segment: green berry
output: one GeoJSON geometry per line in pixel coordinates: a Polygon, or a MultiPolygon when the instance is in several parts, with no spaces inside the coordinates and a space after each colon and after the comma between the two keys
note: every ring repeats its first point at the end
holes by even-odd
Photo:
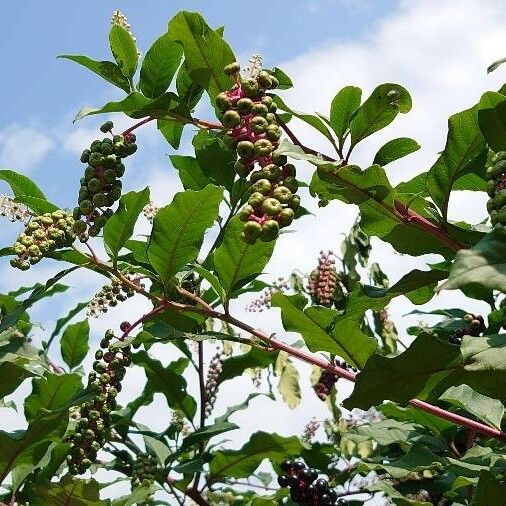
{"type": "Polygon", "coordinates": [[[290,201],[292,196],[292,192],[287,188],[284,186],[280,186],[276,188],[275,188],[273,192],[272,196],[278,200],[283,204],[288,204],[290,201]]]}
{"type": "Polygon", "coordinates": [[[250,216],[254,213],[254,209],[251,205],[247,204],[241,210],[238,214],[240,220],[244,222],[248,221],[250,216]]]}
{"type": "Polygon", "coordinates": [[[113,122],[111,121],[106,121],[105,123],[100,126],[100,131],[104,133],[110,132],[113,128],[113,122]]]}
{"type": "Polygon", "coordinates": [[[259,84],[262,88],[269,89],[272,85],[272,79],[269,73],[265,71],[262,71],[258,74],[257,79],[259,84]]]}
{"type": "Polygon", "coordinates": [[[81,162],[84,163],[88,163],[91,153],[92,152],[88,149],[85,149],[82,153],[80,159],[81,162]]]}
{"type": "Polygon", "coordinates": [[[292,222],[294,218],[294,211],[290,208],[286,208],[282,210],[278,216],[278,220],[280,225],[284,227],[289,226],[292,222]]]}
{"type": "Polygon", "coordinates": [[[285,177],[283,181],[283,185],[289,189],[292,193],[296,193],[298,189],[298,183],[295,177],[291,176],[287,176],[289,177],[285,177]]]}
{"type": "Polygon", "coordinates": [[[255,193],[252,193],[248,200],[248,204],[254,208],[260,207],[264,201],[265,197],[264,195],[258,192],[253,192],[255,193]]]}
{"type": "Polygon", "coordinates": [[[229,110],[223,114],[222,121],[223,125],[227,128],[233,128],[239,125],[241,121],[241,118],[238,112],[233,110],[229,110]]]}
{"type": "Polygon", "coordinates": [[[265,118],[265,117],[269,111],[268,110],[267,106],[266,106],[262,103],[255,103],[251,109],[251,113],[255,116],[260,116],[265,118]]]}
{"type": "Polygon", "coordinates": [[[262,226],[258,223],[254,221],[249,221],[244,224],[243,232],[246,237],[253,238],[258,238],[262,232],[262,226]]]}
{"type": "Polygon", "coordinates": [[[268,220],[263,224],[260,239],[265,242],[271,241],[277,238],[279,233],[279,224],[274,220],[268,220]]]}
{"type": "Polygon", "coordinates": [[[286,163],[287,165],[287,157],[284,155],[273,153],[272,155],[272,159],[273,163],[279,166],[284,166],[286,163]]]}
{"type": "Polygon", "coordinates": [[[240,160],[235,161],[234,168],[236,172],[239,176],[244,178],[248,176],[252,170],[252,166],[244,163],[243,161],[239,159],[240,160]]]}
{"type": "Polygon", "coordinates": [[[237,110],[239,113],[244,115],[250,113],[254,103],[253,102],[250,98],[242,97],[244,98],[239,99],[236,104],[237,110]]]}
{"type": "Polygon", "coordinates": [[[216,98],[216,104],[219,110],[223,112],[227,111],[232,105],[231,101],[226,93],[222,92],[216,98]]]}
{"type": "Polygon", "coordinates": [[[270,76],[271,80],[271,84],[270,89],[274,89],[278,87],[279,86],[279,82],[277,78],[273,76],[270,76]]]}
{"type": "Polygon", "coordinates": [[[86,231],[87,227],[86,223],[80,220],[77,220],[74,224],[73,229],[75,233],[79,235],[84,233],[86,231]]]}
{"type": "Polygon", "coordinates": [[[252,142],[248,141],[240,141],[237,145],[237,152],[240,157],[244,158],[248,158],[252,157],[255,153],[255,146],[252,142]]]}
{"type": "Polygon", "coordinates": [[[251,129],[254,133],[259,134],[261,134],[265,132],[269,125],[268,124],[265,118],[261,116],[255,116],[251,121],[250,126],[251,124],[251,129]]]}
{"type": "Polygon", "coordinates": [[[273,147],[270,141],[266,139],[258,139],[254,144],[254,151],[256,155],[261,156],[268,156],[272,153],[273,149],[273,147]]]}
{"type": "Polygon", "coordinates": [[[280,178],[281,174],[281,170],[278,165],[272,164],[268,164],[262,169],[262,173],[263,173],[265,178],[271,181],[276,181],[280,178]]]}
{"type": "Polygon", "coordinates": [[[236,74],[240,72],[240,64],[237,62],[233,62],[224,67],[224,73],[228,75],[232,75],[236,74]]]}
{"type": "Polygon", "coordinates": [[[107,206],[108,202],[108,201],[107,197],[105,193],[96,193],[93,197],[92,201],[94,205],[98,207],[102,207],[107,206]]]}
{"type": "Polygon", "coordinates": [[[269,195],[272,189],[272,185],[270,181],[267,179],[261,179],[254,183],[252,187],[252,191],[261,193],[263,195],[269,195]]]}
{"type": "Polygon", "coordinates": [[[270,216],[274,216],[280,213],[282,209],[282,206],[280,202],[275,198],[270,197],[272,198],[267,198],[263,201],[262,206],[263,211],[270,216]]]}
{"type": "Polygon", "coordinates": [[[270,125],[269,125],[266,131],[266,137],[270,140],[274,142],[278,141],[281,137],[282,136],[282,132],[278,125],[272,124],[270,125]]]}
{"type": "Polygon", "coordinates": [[[300,197],[297,195],[293,195],[290,201],[289,206],[292,210],[296,211],[300,206],[300,197]]]}
{"type": "Polygon", "coordinates": [[[246,97],[253,98],[257,98],[259,94],[259,87],[258,83],[255,79],[251,78],[250,79],[242,80],[241,83],[241,87],[246,97]]]}

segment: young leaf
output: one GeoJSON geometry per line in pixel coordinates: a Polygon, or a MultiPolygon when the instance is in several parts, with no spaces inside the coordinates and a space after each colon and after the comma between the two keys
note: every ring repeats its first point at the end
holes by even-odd
{"type": "Polygon", "coordinates": [[[130,80],[132,79],[137,69],[138,61],[138,52],[136,44],[131,35],[126,29],[116,24],[114,24],[111,28],[109,35],[109,40],[111,51],[119,67],[124,75],[130,80]]]}
{"type": "Polygon", "coordinates": [[[394,139],[388,142],[379,149],[374,158],[373,164],[377,164],[383,166],[391,162],[408,155],[420,149],[420,145],[414,140],[410,138],[403,137],[394,139]]]}
{"type": "Polygon", "coordinates": [[[200,14],[184,11],[179,13],[169,22],[168,32],[173,40],[178,42],[183,46],[185,58],[185,66],[191,79],[206,90],[213,102],[218,93],[229,88],[231,83],[230,78],[223,72],[223,68],[230,63],[234,62],[235,58],[230,47],[219,34],[208,25],[200,14]]]}
{"type": "Polygon", "coordinates": [[[407,90],[398,84],[385,83],[378,86],[361,106],[351,120],[350,124],[351,140],[351,147],[353,147],[359,142],[371,134],[388,126],[395,118],[399,112],[404,114],[410,111],[412,104],[411,98],[407,90]]]}
{"type": "Polygon", "coordinates": [[[108,61],[96,61],[86,56],[78,55],[60,55],[57,57],[73,61],[83,66],[124,91],[129,94],[130,90],[130,84],[127,78],[123,74],[120,68],[115,63],[108,61]]]}
{"type": "Polygon", "coordinates": [[[159,210],[154,218],[152,235],[148,249],[148,259],[166,284],[176,272],[189,262],[196,259],[201,247],[206,230],[211,226],[218,216],[218,209],[222,198],[223,190],[209,184],[207,187],[200,191],[187,190],[176,194],[171,204],[159,210]]]}
{"type": "Polygon", "coordinates": [[[500,400],[491,398],[483,395],[475,391],[467,385],[463,384],[458,386],[452,386],[441,395],[439,399],[449,403],[454,406],[465,410],[480,420],[501,430],[501,422],[504,415],[504,406],[500,400]]]}
{"type": "Polygon", "coordinates": [[[501,227],[495,227],[490,234],[485,235],[483,239],[470,249],[463,249],[457,252],[447,281],[438,287],[437,291],[443,290],[460,289],[474,285],[480,286],[490,290],[498,290],[504,293],[506,292],[506,231],[501,227]]]}
{"type": "Polygon", "coordinates": [[[133,232],[135,224],[142,210],[149,202],[149,198],[150,192],[148,186],[144,190],[137,192],[132,191],[123,195],[120,200],[118,208],[114,214],[109,218],[104,228],[103,236],[106,250],[111,257],[115,259],[121,249],[130,238],[133,232]]]}
{"type": "Polygon", "coordinates": [[[360,107],[362,91],[360,88],[352,86],[347,86],[339,91],[332,101],[331,105],[329,121],[334,131],[339,139],[343,139],[349,128],[350,121],[353,115],[358,109],[360,107]]]}
{"type": "Polygon", "coordinates": [[[82,388],[81,377],[77,374],[48,374],[44,377],[34,379],[32,383],[32,393],[25,399],[24,408],[25,416],[29,422],[36,419],[38,415],[52,411],[56,411],[67,406],[82,388]]]}
{"type": "Polygon", "coordinates": [[[234,295],[237,290],[249,282],[250,280],[259,275],[267,264],[273,252],[275,241],[267,242],[258,242],[253,245],[246,244],[240,237],[244,224],[240,221],[238,217],[234,217],[227,225],[223,241],[221,245],[217,248],[214,254],[214,263],[217,274],[226,293],[228,298],[234,295]]]}
{"type": "Polygon", "coordinates": [[[88,343],[89,337],[89,324],[87,320],[83,320],[83,321],[67,326],[61,339],[61,352],[63,359],[68,366],[72,369],[78,366],[86,356],[89,349],[88,343]]]}
{"type": "Polygon", "coordinates": [[[181,62],[182,54],[182,47],[177,43],[173,41],[169,33],[165,33],[155,41],[146,54],[143,60],[140,72],[140,80],[139,85],[140,89],[144,95],[150,98],[156,98],[164,93],[169,86],[181,62]]]}

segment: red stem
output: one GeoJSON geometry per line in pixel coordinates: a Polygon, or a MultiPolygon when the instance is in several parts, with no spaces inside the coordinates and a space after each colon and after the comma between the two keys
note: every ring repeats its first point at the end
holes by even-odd
{"type": "Polygon", "coordinates": [[[155,119],[155,118],[150,116],[150,117],[145,118],[127,129],[123,131],[121,135],[125,136],[131,133],[136,129],[149,122],[155,119]]]}

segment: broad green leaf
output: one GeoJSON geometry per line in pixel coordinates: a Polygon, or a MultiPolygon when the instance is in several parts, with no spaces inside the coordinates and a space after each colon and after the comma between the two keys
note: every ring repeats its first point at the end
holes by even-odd
{"type": "Polygon", "coordinates": [[[16,202],[24,204],[30,209],[37,214],[50,213],[60,209],[58,206],[46,200],[31,196],[27,195],[20,195],[14,199],[16,202]]]}
{"type": "Polygon", "coordinates": [[[123,74],[119,66],[112,62],[108,61],[97,61],[83,55],[59,55],[58,58],[63,58],[78,63],[124,91],[129,94],[130,90],[130,84],[127,78],[123,74]]]}
{"type": "Polygon", "coordinates": [[[99,483],[93,479],[87,480],[75,478],[67,474],[57,483],[40,483],[35,485],[32,492],[29,497],[30,505],[37,506],[105,506],[110,503],[104,500],[100,500],[100,490],[99,483]]]}
{"type": "Polygon", "coordinates": [[[35,420],[38,415],[43,415],[51,411],[56,411],[67,406],[82,388],[81,377],[77,374],[48,374],[41,378],[35,378],[32,383],[32,392],[26,399],[24,405],[25,411],[25,415],[28,421],[35,420]]]}
{"type": "Polygon", "coordinates": [[[210,184],[210,180],[204,173],[196,159],[190,156],[176,155],[170,155],[170,159],[175,169],[178,171],[179,177],[184,188],[188,190],[201,190],[210,184]]]}
{"type": "Polygon", "coordinates": [[[362,91],[359,87],[347,86],[340,90],[332,100],[330,112],[330,123],[334,131],[339,139],[343,139],[349,129],[350,121],[354,114],[360,106],[362,91]]]}
{"type": "Polygon", "coordinates": [[[502,506],[504,503],[504,499],[506,496],[506,485],[497,479],[488,471],[482,471],[470,504],[472,506],[502,506]]]}
{"type": "Polygon", "coordinates": [[[365,485],[364,490],[371,492],[382,492],[397,506],[425,506],[433,503],[423,501],[419,501],[415,499],[410,499],[406,497],[398,491],[389,483],[385,480],[376,480],[371,484],[365,485]]]}
{"type": "Polygon", "coordinates": [[[398,84],[385,83],[378,86],[356,112],[350,122],[351,142],[351,147],[353,147],[359,142],[368,136],[379,130],[384,128],[392,122],[399,113],[406,113],[410,111],[412,104],[411,98],[407,90],[398,84]]]}
{"type": "Polygon", "coordinates": [[[445,148],[435,163],[427,173],[426,185],[430,195],[435,203],[439,208],[446,222],[450,195],[456,181],[470,173],[483,179],[485,174],[485,165],[487,152],[485,148],[485,142],[478,126],[478,105],[453,115],[448,120],[448,133],[445,148]]]}
{"type": "Polygon", "coordinates": [[[204,88],[213,102],[217,94],[229,88],[232,80],[222,71],[224,67],[236,60],[229,46],[215,30],[211,29],[200,14],[192,12],[181,11],[169,22],[168,32],[173,40],[177,41],[183,46],[186,69],[192,80],[204,88]]]}
{"type": "Polygon", "coordinates": [[[278,80],[279,84],[277,88],[277,89],[284,90],[288,89],[294,86],[289,76],[279,68],[277,67],[272,68],[274,69],[269,70],[269,73],[274,76],[278,80]]]}
{"type": "MultiPolygon", "coordinates": [[[[142,504],[149,504],[149,501],[152,499],[153,495],[158,489],[154,484],[150,486],[139,486],[135,487],[133,491],[126,495],[118,498],[113,499],[111,505],[114,506],[136,506],[142,504]]],[[[168,504],[161,502],[156,502],[159,504],[168,504]]]]}
{"type": "Polygon", "coordinates": [[[201,266],[196,263],[193,267],[196,272],[203,278],[207,280],[218,296],[222,301],[226,299],[226,295],[222,287],[218,278],[212,273],[207,270],[201,266]]]}
{"type": "Polygon", "coordinates": [[[79,120],[87,116],[115,112],[121,112],[132,118],[139,119],[150,116],[156,118],[162,118],[168,115],[173,108],[177,106],[177,97],[173,92],[168,92],[155,99],[148,98],[136,91],[133,91],[122,100],[109,102],[99,108],[87,107],[82,108],[75,117],[74,122],[79,120]]]}
{"type": "MultiPolygon", "coordinates": [[[[2,169],[0,172],[0,180],[5,181],[10,186],[13,193],[16,198],[22,198],[26,196],[32,197],[46,201],[46,198],[44,194],[40,189],[32,180],[25,176],[14,171],[6,169],[2,169]]],[[[37,211],[37,208],[32,210],[37,211]]]]}
{"type": "Polygon", "coordinates": [[[168,405],[173,409],[177,409],[182,411],[188,419],[192,420],[196,412],[196,402],[186,391],[187,383],[182,374],[188,364],[188,359],[181,359],[171,363],[166,368],[158,360],[152,359],[144,350],[133,354],[133,363],[143,368],[148,381],[142,395],[144,398],[141,402],[147,405],[152,401],[154,393],[161,393],[166,397],[168,405]]]}
{"type": "Polygon", "coordinates": [[[48,344],[59,334],[61,330],[71,319],[82,311],[88,304],[84,302],[79,303],[72,309],[63,317],[59,318],[56,322],[55,327],[52,332],[49,339],[48,344]]]}
{"type": "Polygon", "coordinates": [[[332,135],[322,119],[315,115],[310,114],[294,110],[287,106],[279,96],[276,96],[274,99],[280,110],[287,112],[308,124],[317,130],[333,143],[334,140],[332,135]]]}
{"type": "Polygon", "coordinates": [[[491,398],[478,393],[468,386],[464,384],[457,386],[452,386],[441,395],[439,399],[449,403],[454,406],[465,410],[480,420],[501,430],[501,423],[504,413],[504,407],[500,400],[491,398]]]}
{"type": "Polygon", "coordinates": [[[258,348],[252,347],[248,352],[225,359],[222,365],[222,370],[217,381],[220,384],[225,381],[236,377],[242,375],[245,370],[251,368],[267,368],[275,362],[278,355],[278,352],[268,352],[258,348]]]}
{"type": "Polygon", "coordinates": [[[227,225],[222,244],[214,251],[214,263],[217,274],[226,293],[228,298],[233,297],[237,290],[259,275],[267,264],[272,254],[276,241],[266,242],[259,241],[253,245],[247,244],[241,239],[241,235],[244,224],[240,221],[238,217],[234,217],[227,225]]]}
{"type": "Polygon", "coordinates": [[[347,318],[337,320],[338,312],[322,306],[310,306],[306,308],[307,300],[301,295],[288,296],[277,293],[272,296],[272,306],[280,308],[284,328],[288,331],[300,333],[310,351],[315,352],[325,351],[338,355],[358,367],[363,367],[368,358],[373,354],[377,346],[376,340],[364,334],[361,330],[361,323],[353,319],[347,318]]]}
{"type": "Polygon", "coordinates": [[[124,28],[116,24],[114,24],[111,28],[109,35],[109,41],[112,54],[122,72],[128,79],[132,79],[137,69],[138,61],[138,50],[131,34],[124,28]]]}
{"type": "Polygon", "coordinates": [[[264,459],[268,459],[274,464],[279,464],[287,458],[299,456],[304,448],[297,437],[284,437],[274,433],[268,433],[259,431],[251,435],[250,439],[240,450],[221,450],[215,453],[213,459],[209,465],[211,475],[217,477],[237,478],[250,477],[264,459]]]}
{"type": "Polygon", "coordinates": [[[259,396],[266,396],[274,400],[274,398],[270,395],[255,392],[248,395],[248,396],[244,402],[239,404],[233,405],[228,407],[224,414],[219,416],[215,418],[215,423],[219,423],[226,422],[235,412],[243,410],[248,407],[251,400],[259,396]]]}
{"type": "Polygon", "coordinates": [[[217,435],[234,430],[240,428],[235,424],[227,421],[223,421],[209,426],[206,426],[200,429],[185,437],[182,442],[181,450],[185,450],[193,446],[198,443],[206,441],[217,435]]]}
{"type": "Polygon", "coordinates": [[[83,320],[74,324],[67,326],[60,341],[61,349],[61,354],[66,364],[72,369],[78,366],[84,359],[89,349],[88,343],[89,337],[89,324],[87,320],[83,320]]]}
{"type": "Polygon", "coordinates": [[[506,149],[506,98],[501,93],[487,92],[483,96],[479,104],[483,104],[484,100],[488,100],[490,107],[482,108],[478,111],[478,122],[480,130],[490,148],[495,151],[502,151],[506,149]]]}
{"type": "Polygon", "coordinates": [[[377,164],[382,166],[408,155],[420,149],[420,145],[413,139],[405,137],[401,137],[392,140],[383,145],[378,151],[374,157],[373,164],[377,164]]]}
{"type": "Polygon", "coordinates": [[[292,409],[296,408],[301,403],[301,392],[299,384],[299,374],[297,369],[293,364],[286,352],[280,352],[276,361],[275,368],[276,375],[279,377],[277,388],[282,397],[284,402],[292,409]]]}
{"type": "Polygon", "coordinates": [[[491,290],[499,290],[506,294],[506,231],[501,227],[495,227],[492,232],[488,234],[478,243],[470,249],[463,249],[457,252],[447,281],[438,287],[438,291],[446,289],[448,290],[467,287],[475,285],[491,290]]]}
{"type": "Polygon", "coordinates": [[[103,232],[105,246],[108,253],[115,260],[119,252],[131,236],[133,232],[135,224],[142,210],[149,202],[149,198],[150,192],[148,186],[143,190],[138,192],[132,191],[123,195],[120,199],[118,208],[112,216],[108,219],[103,232]]]}
{"type": "Polygon", "coordinates": [[[416,397],[423,400],[436,401],[449,387],[465,384],[481,394],[498,399],[502,398],[501,382],[506,380],[506,345],[501,335],[482,337],[465,336],[460,347],[441,340],[429,334],[421,333],[406,351],[396,357],[390,358],[374,355],[369,359],[365,367],[357,376],[353,394],[343,403],[346,408],[359,407],[363,410],[387,400],[391,400],[403,404],[416,397]]]}
{"type": "Polygon", "coordinates": [[[157,119],[157,127],[169,144],[175,149],[179,148],[184,127],[184,125],[181,121],[177,120],[165,119],[157,119]]]}
{"type": "Polygon", "coordinates": [[[158,211],[153,222],[153,229],[148,250],[148,255],[150,262],[166,284],[186,263],[196,260],[203,241],[205,232],[216,220],[223,192],[221,188],[210,185],[200,191],[187,190],[176,194],[172,202],[158,211]]]}
{"type": "Polygon", "coordinates": [[[181,62],[182,54],[182,50],[181,46],[172,40],[169,33],[165,33],[155,41],[146,53],[141,66],[139,87],[143,94],[150,98],[156,98],[164,93],[169,86],[181,62]]]}
{"type": "Polygon", "coordinates": [[[357,426],[352,433],[346,435],[352,440],[358,442],[371,439],[375,441],[382,446],[386,446],[397,443],[398,444],[405,443],[412,439],[420,436],[421,427],[417,427],[415,424],[403,421],[401,422],[394,420],[386,419],[384,420],[374,421],[374,423],[367,423],[357,426]]]}

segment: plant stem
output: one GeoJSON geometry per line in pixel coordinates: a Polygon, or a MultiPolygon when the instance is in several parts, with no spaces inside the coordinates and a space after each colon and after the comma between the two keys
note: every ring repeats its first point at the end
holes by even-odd
{"type": "MultiPolygon", "coordinates": [[[[206,410],[206,393],[205,389],[204,368],[204,356],[203,343],[204,342],[200,341],[197,343],[198,347],[198,375],[199,381],[200,403],[200,424],[199,428],[201,429],[205,426],[206,410]]],[[[196,471],[193,486],[194,490],[198,490],[201,473],[196,471]]],[[[199,454],[203,453],[205,449],[205,442],[201,441],[199,445],[199,454]]]]}
{"type": "Polygon", "coordinates": [[[146,118],[145,118],[127,129],[123,131],[121,135],[125,136],[131,133],[138,128],[151,121],[155,119],[155,118],[150,116],[146,118]]]}

